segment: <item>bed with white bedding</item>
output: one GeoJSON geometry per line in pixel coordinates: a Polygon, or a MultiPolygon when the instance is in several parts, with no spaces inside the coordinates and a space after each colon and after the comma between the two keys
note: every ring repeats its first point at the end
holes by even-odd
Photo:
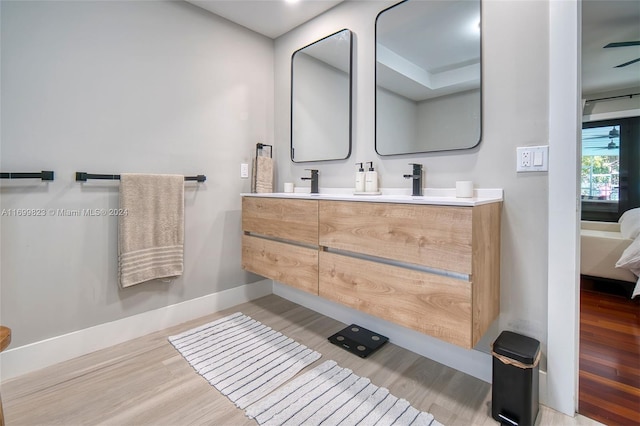
{"type": "Polygon", "coordinates": [[[583,275],[636,283],[632,297],[640,296],[640,208],[626,211],[617,223],[584,221],[581,222],[581,267],[579,272],[583,275]]]}

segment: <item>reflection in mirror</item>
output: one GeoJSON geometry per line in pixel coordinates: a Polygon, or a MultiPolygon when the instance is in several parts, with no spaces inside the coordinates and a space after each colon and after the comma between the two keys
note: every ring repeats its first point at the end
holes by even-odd
{"type": "Polygon", "coordinates": [[[345,29],[315,42],[294,52],[292,56],[291,111],[291,158],[293,162],[306,162],[345,159],[350,156],[351,146],[352,37],[351,31],[345,29]]]}
{"type": "Polygon", "coordinates": [[[376,152],[381,155],[391,155],[473,148],[481,141],[481,67],[480,0],[457,0],[431,1],[407,0],[382,11],[376,19],[376,152]]]}

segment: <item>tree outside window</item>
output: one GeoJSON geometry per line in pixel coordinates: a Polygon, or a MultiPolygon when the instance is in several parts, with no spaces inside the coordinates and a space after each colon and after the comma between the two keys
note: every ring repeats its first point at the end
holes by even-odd
{"type": "Polygon", "coordinates": [[[582,138],[582,157],[581,190],[582,199],[592,200],[619,201],[620,169],[620,131],[619,126],[605,126],[583,129],[582,138]]]}

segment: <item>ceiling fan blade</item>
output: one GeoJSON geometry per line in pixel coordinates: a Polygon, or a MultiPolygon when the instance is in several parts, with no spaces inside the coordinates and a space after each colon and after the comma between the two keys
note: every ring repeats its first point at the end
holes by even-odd
{"type": "Polygon", "coordinates": [[[640,61],[640,58],[639,58],[632,60],[622,64],[615,66],[615,68],[619,68],[624,67],[629,65],[640,61]]]}
{"type": "Polygon", "coordinates": [[[628,41],[624,42],[616,42],[610,43],[604,46],[604,48],[624,47],[640,45],[640,41],[628,41]]]}

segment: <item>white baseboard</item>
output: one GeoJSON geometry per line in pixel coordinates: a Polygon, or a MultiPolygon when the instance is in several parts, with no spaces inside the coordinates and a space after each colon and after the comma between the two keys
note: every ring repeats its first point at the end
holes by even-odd
{"type": "Polygon", "coordinates": [[[272,293],[272,281],[266,279],[258,282],[237,287],[114,321],[4,351],[0,356],[0,376],[2,381],[61,362],[170,327],[243,303],[268,295],[272,293]]]}
{"type": "Polygon", "coordinates": [[[546,406],[549,406],[547,386],[547,372],[545,371],[540,371],[539,374],[539,403],[546,406]]]}

